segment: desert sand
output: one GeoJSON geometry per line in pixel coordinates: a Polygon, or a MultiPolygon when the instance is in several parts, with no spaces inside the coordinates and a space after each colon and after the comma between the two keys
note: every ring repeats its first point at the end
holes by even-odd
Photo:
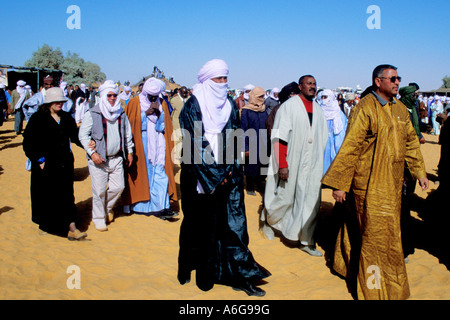
{"type": "MultiPolygon", "coordinates": [[[[182,214],[175,221],[164,221],[154,217],[121,214],[120,203],[116,209],[116,220],[110,224],[108,232],[97,232],[90,221],[92,196],[90,179],[84,151],[73,144],[75,159],[75,201],[81,217],[82,230],[87,230],[87,240],[76,242],[50,235],[39,235],[38,226],[31,222],[30,201],[30,174],[25,168],[26,158],[22,148],[22,137],[13,131],[14,124],[12,116],[0,129],[0,190],[4,191],[0,199],[0,287],[0,300],[125,300],[134,299],[159,300],[352,300],[344,280],[333,274],[327,265],[325,257],[313,257],[285,244],[278,239],[268,241],[259,230],[259,212],[261,204],[261,195],[249,197],[245,199],[251,250],[256,260],[273,274],[261,287],[268,293],[262,298],[250,297],[227,286],[217,285],[208,292],[200,291],[195,284],[195,273],[191,282],[182,286],[177,280],[178,237],[182,214]],[[76,266],[80,276],[79,289],[68,286],[72,278],[72,266],[76,266]]],[[[416,248],[407,265],[412,300],[450,300],[450,274],[447,268],[432,251],[425,248],[416,248]]],[[[417,188],[416,193],[419,198],[423,199],[436,188],[436,171],[441,151],[436,136],[425,135],[427,142],[422,148],[430,180],[430,189],[424,192],[417,188]]],[[[326,222],[330,216],[334,202],[329,189],[323,189],[319,226],[322,234],[334,238],[326,222]]],[[[179,169],[175,177],[179,183],[179,169]]],[[[318,247],[323,252],[326,245],[318,247]]]]}

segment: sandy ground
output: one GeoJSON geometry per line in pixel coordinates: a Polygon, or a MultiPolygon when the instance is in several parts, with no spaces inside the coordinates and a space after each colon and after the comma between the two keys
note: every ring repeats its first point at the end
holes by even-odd
{"type": "MultiPolygon", "coordinates": [[[[210,292],[203,292],[197,288],[194,281],[182,286],[177,281],[178,238],[182,215],[178,220],[170,222],[153,217],[120,215],[120,207],[116,207],[118,216],[109,227],[109,231],[101,233],[96,230],[90,221],[91,199],[91,184],[84,151],[74,145],[75,163],[75,195],[76,203],[88,234],[88,241],[72,242],[66,239],[48,235],[39,235],[37,226],[31,222],[29,187],[31,174],[24,169],[26,159],[22,147],[22,135],[17,136],[13,130],[13,121],[11,117],[0,129],[0,188],[3,192],[0,202],[0,294],[0,299],[16,300],[45,299],[53,300],[134,299],[167,300],[352,300],[344,280],[331,273],[324,258],[313,257],[286,245],[278,239],[272,241],[265,239],[259,230],[260,195],[245,198],[250,238],[250,248],[257,261],[272,273],[263,286],[267,293],[263,298],[248,297],[245,293],[235,291],[226,286],[217,285],[210,292]],[[80,289],[69,289],[67,283],[73,284],[72,266],[79,268],[80,289]]],[[[417,248],[407,265],[412,300],[450,300],[450,273],[446,266],[426,248],[417,248]]],[[[429,177],[435,180],[440,149],[435,136],[426,135],[427,142],[422,148],[429,177]]],[[[329,190],[323,190],[320,231],[333,239],[326,221],[330,216],[334,201],[329,190]]],[[[430,191],[438,187],[432,180],[428,192],[416,191],[418,197],[424,199],[430,191]]],[[[324,252],[325,243],[318,248],[324,252]]],[[[175,177],[179,182],[179,171],[175,177]]]]}

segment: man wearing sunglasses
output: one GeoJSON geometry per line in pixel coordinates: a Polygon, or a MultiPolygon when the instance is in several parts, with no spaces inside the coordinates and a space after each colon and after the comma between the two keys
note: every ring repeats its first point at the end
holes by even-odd
{"type": "Polygon", "coordinates": [[[428,188],[428,182],[418,137],[411,123],[409,113],[404,104],[395,98],[397,94],[401,78],[397,75],[397,68],[391,65],[380,65],[374,69],[372,77],[372,86],[358,104],[354,107],[350,116],[346,137],[337,156],[322,180],[323,184],[333,188],[333,196],[337,203],[337,207],[344,205],[344,226],[340,231],[334,255],[333,269],[349,280],[351,291],[357,299],[407,299],[410,294],[402,246],[400,221],[401,211],[401,198],[405,161],[413,177],[418,179],[423,191],[428,188]],[[375,278],[375,283],[370,280],[375,278]]]}
{"type": "Polygon", "coordinates": [[[95,226],[98,231],[108,231],[107,224],[113,221],[114,217],[113,212],[113,208],[115,204],[120,197],[125,187],[124,172],[124,160],[129,168],[133,162],[133,151],[134,145],[131,127],[128,119],[117,97],[119,89],[113,81],[108,80],[99,87],[100,97],[99,101],[95,106],[85,113],[79,132],[79,139],[87,153],[88,162],[88,166],[91,178],[93,195],[92,206],[92,220],[95,226]],[[95,141],[95,150],[91,149],[90,144],[91,139],[95,141]]]}

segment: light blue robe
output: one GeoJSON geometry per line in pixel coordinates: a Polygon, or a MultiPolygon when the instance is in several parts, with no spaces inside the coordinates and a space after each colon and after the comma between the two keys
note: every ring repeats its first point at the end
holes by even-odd
{"type": "Polygon", "coordinates": [[[348,121],[347,118],[343,112],[340,112],[341,118],[344,126],[340,133],[336,135],[333,128],[333,120],[327,120],[328,130],[328,140],[325,148],[324,155],[324,174],[326,173],[330,165],[336,156],[344,140],[346,132],[347,124],[348,121]]]}
{"type": "MultiPolygon", "coordinates": [[[[170,208],[170,204],[168,192],[168,178],[165,172],[164,165],[156,164],[158,165],[153,165],[148,158],[148,147],[147,143],[143,143],[144,151],[147,161],[147,169],[150,191],[150,201],[139,202],[131,205],[131,209],[136,213],[149,214],[147,215],[160,213],[164,210],[168,210],[170,208]]],[[[142,131],[142,141],[147,142],[147,118],[144,112],[141,111],[142,131]]],[[[156,123],[155,128],[157,132],[164,132],[164,112],[162,112],[156,123]]]]}

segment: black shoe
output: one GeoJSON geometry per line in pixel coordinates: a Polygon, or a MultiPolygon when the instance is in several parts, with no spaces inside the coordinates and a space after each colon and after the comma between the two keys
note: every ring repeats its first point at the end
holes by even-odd
{"type": "Polygon", "coordinates": [[[159,217],[160,219],[165,220],[171,219],[179,215],[178,212],[175,212],[170,210],[166,210],[160,214],[159,217]]]}
{"type": "Polygon", "coordinates": [[[189,283],[191,280],[191,272],[183,271],[185,272],[179,271],[177,277],[180,284],[183,285],[189,283]]]}
{"type": "Polygon", "coordinates": [[[246,292],[249,296],[254,296],[261,297],[265,295],[266,293],[265,291],[259,288],[248,282],[246,282],[241,285],[237,286],[235,286],[232,288],[236,291],[242,291],[246,292]]]}

